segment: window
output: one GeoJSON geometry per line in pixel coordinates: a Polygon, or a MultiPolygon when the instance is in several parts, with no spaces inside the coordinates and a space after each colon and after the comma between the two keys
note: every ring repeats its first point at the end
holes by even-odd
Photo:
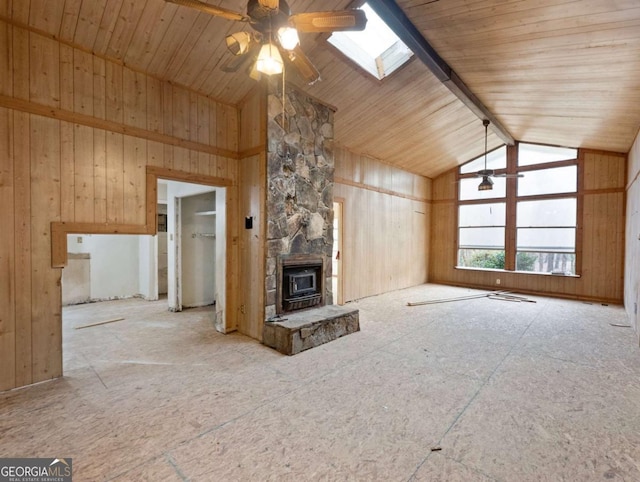
{"type": "Polygon", "coordinates": [[[327,39],[331,44],[369,73],[380,80],[387,76],[404,64],[413,56],[413,52],[403,43],[368,4],[364,3],[361,8],[367,15],[367,24],[365,30],[354,32],[335,32],[327,39]]]}
{"type": "MultiPolygon", "coordinates": [[[[506,147],[504,145],[492,151],[487,153],[487,169],[491,169],[495,170],[506,169],[506,147]]],[[[466,163],[460,167],[460,173],[463,174],[474,173],[484,168],[484,155],[483,155],[471,161],[466,163]]]]}
{"type": "Polygon", "coordinates": [[[575,274],[575,253],[577,201],[575,197],[549,200],[523,201],[517,203],[517,247],[516,270],[542,272],[551,272],[575,274]]]}
{"type": "Polygon", "coordinates": [[[458,263],[463,266],[468,266],[504,269],[504,251],[506,208],[506,203],[499,203],[459,205],[459,258],[458,263]]]}
{"type": "Polygon", "coordinates": [[[547,146],[520,143],[517,147],[508,147],[516,153],[511,164],[507,164],[507,148],[503,147],[491,152],[487,158],[487,167],[500,175],[505,174],[523,176],[507,181],[506,177],[494,177],[492,190],[478,191],[480,179],[474,174],[484,167],[484,155],[459,167],[458,213],[458,267],[498,269],[569,275],[576,275],[576,248],[578,201],[578,171],[577,150],[547,146]],[[516,240],[509,246],[508,239],[516,240]]]}
{"type": "Polygon", "coordinates": [[[539,145],[520,143],[518,150],[518,166],[525,166],[567,160],[572,160],[576,158],[576,149],[539,145]]]}

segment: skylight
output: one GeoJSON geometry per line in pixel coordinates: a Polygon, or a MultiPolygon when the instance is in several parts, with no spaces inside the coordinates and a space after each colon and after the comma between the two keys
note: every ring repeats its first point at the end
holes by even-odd
{"type": "Polygon", "coordinates": [[[361,8],[366,14],[368,20],[365,31],[353,32],[335,32],[329,37],[328,41],[361,67],[379,80],[383,79],[404,64],[412,57],[413,53],[395,34],[368,4],[364,3],[361,8]]]}

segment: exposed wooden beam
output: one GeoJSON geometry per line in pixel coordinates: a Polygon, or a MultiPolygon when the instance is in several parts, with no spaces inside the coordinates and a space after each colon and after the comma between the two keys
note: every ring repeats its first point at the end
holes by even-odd
{"type": "Polygon", "coordinates": [[[490,127],[507,145],[514,145],[515,140],[506,129],[488,109],[473,93],[447,63],[439,55],[404,13],[394,0],[367,0],[367,2],[395,33],[448,89],[454,94],[480,119],[487,119],[491,122],[490,127]]]}

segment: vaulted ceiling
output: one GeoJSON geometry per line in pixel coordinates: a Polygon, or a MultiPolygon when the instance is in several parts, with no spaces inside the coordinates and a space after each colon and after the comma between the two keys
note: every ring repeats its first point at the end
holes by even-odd
{"type": "MultiPolygon", "coordinates": [[[[640,126],[640,1],[633,0],[397,0],[398,4],[424,37],[516,140],[627,152],[640,126]]],[[[380,82],[361,71],[326,42],[326,34],[303,34],[302,46],[322,74],[322,81],[303,88],[313,96],[337,108],[335,135],[341,145],[431,178],[482,153],[484,130],[481,121],[416,59],[380,82]]],[[[249,27],[244,24],[219,18],[159,0],[0,0],[0,18],[52,36],[68,43],[231,104],[239,104],[256,83],[245,72],[225,73],[219,69],[230,57],[224,41],[226,35],[249,27]]],[[[293,13],[347,8],[353,3],[349,0],[288,0],[293,13]]],[[[210,4],[241,12],[246,10],[245,0],[205,0],[210,4]]],[[[489,147],[500,145],[500,139],[492,133],[489,138],[489,147]]],[[[288,78],[300,84],[293,74],[288,78]]]]}

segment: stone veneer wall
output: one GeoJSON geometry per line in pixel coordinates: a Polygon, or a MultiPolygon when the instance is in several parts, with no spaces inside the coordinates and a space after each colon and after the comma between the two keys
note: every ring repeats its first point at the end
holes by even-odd
{"type": "MultiPolygon", "coordinates": [[[[332,304],[331,281],[331,260],[333,244],[333,187],[334,165],[333,142],[333,110],[296,89],[287,86],[285,98],[285,111],[283,117],[282,93],[270,93],[268,99],[267,201],[266,205],[267,239],[265,318],[269,319],[276,315],[277,256],[292,254],[313,254],[324,258],[325,304],[332,304]]],[[[274,92],[278,89],[273,83],[269,92],[274,92]]]]}

